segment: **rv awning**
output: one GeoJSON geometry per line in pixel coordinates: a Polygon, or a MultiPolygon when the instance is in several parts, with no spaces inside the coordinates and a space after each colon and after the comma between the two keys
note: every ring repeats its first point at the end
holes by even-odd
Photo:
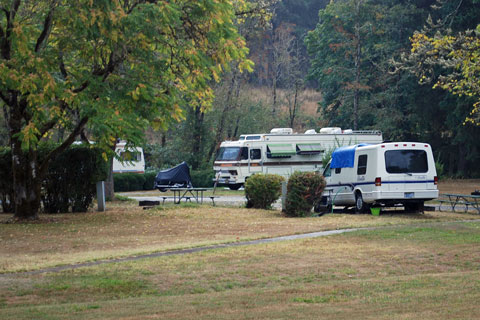
{"type": "Polygon", "coordinates": [[[323,152],[323,150],[320,144],[316,143],[301,143],[296,145],[297,153],[301,155],[312,155],[319,154],[323,152]]]}
{"type": "Polygon", "coordinates": [[[345,168],[347,167],[354,168],[355,150],[358,147],[367,146],[370,144],[357,144],[359,145],[348,146],[337,148],[332,154],[331,164],[330,167],[333,168],[345,168]]]}
{"type": "Polygon", "coordinates": [[[279,157],[289,157],[296,154],[296,151],[292,145],[293,144],[267,144],[267,157],[274,157],[272,158],[279,157]]]}

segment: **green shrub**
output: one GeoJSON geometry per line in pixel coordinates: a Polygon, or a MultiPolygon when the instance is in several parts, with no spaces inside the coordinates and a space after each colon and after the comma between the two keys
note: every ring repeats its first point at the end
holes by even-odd
{"type": "MultiPolygon", "coordinates": [[[[42,186],[43,191],[42,198],[43,207],[46,213],[51,213],[68,212],[71,207],[71,212],[86,212],[88,208],[92,203],[96,193],[96,182],[105,180],[107,175],[107,163],[102,157],[102,151],[96,148],[92,148],[88,146],[74,146],[59,154],[50,164],[45,179],[42,186]]],[[[42,146],[39,150],[40,156],[42,156],[49,152],[53,146],[42,146]]]]}
{"type": "Polygon", "coordinates": [[[435,165],[438,178],[443,178],[444,176],[444,164],[441,162],[437,160],[436,162],[435,160],[435,165]]]}
{"type": "MultiPolygon", "coordinates": [[[[144,190],[144,186],[146,185],[146,179],[145,174],[133,173],[114,173],[114,192],[118,192],[139,191],[144,190]]],[[[153,190],[153,181],[151,187],[153,190]]]]}
{"type": "MultiPolygon", "coordinates": [[[[92,203],[96,193],[96,182],[105,180],[107,175],[107,164],[101,156],[102,151],[96,148],[92,148],[89,146],[73,146],[60,154],[50,162],[45,179],[42,183],[42,193],[41,198],[44,212],[49,213],[55,213],[72,211],[73,212],[85,212],[92,203]]],[[[0,148],[0,199],[2,203],[3,212],[14,212],[13,193],[13,185],[11,159],[11,153],[9,148],[0,148]]],[[[38,150],[38,156],[40,160],[56,146],[52,144],[41,144],[38,150]]]]}
{"type": "Polygon", "coordinates": [[[132,191],[138,191],[143,190],[146,180],[144,174],[133,173],[129,173],[130,176],[131,174],[130,180],[131,178],[130,188],[132,188],[131,192],[132,191]]]}
{"type": "Polygon", "coordinates": [[[287,186],[287,193],[285,207],[285,213],[289,216],[300,217],[312,215],[311,214],[312,209],[321,198],[322,193],[326,185],[325,179],[320,174],[313,172],[295,172],[289,179],[287,186]]]}
{"type": "Polygon", "coordinates": [[[255,174],[250,177],[245,183],[245,193],[247,200],[247,207],[251,207],[265,209],[269,209],[274,202],[280,197],[281,193],[281,184],[284,178],[278,175],[272,174],[255,174]]]}
{"type": "Polygon", "coordinates": [[[197,187],[208,188],[213,187],[214,181],[213,183],[213,179],[215,176],[213,169],[209,168],[211,169],[199,170],[191,170],[190,173],[192,181],[192,186],[197,187]]]}
{"type": "Polygon", "coordinates": [[[149,171],[144,174],[145,181],[143,186],[143,190],[153,190],[154,188],[154,183],[157,172],[153,171],[149,171]]]}

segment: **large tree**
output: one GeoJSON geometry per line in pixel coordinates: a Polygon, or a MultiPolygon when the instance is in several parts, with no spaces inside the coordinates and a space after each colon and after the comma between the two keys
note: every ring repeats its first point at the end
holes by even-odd
{"type": "Polygon", "coordinates": [[[419,77],[420,83],[427,83],[434,82],[433,88],[442,88],[451,92],[456,95],[471,97],[475,99],[470,115],[466,119],[466,121],[480,126],[480,25],[474,30],[468,30],[454,34],[449,29],[443,32],[437,31],[432,37],[424,30],[416,32],[411,39],[412,47],[409,59],[412,64],[409,69],[419,77]]]}
{"type": "Polygon", "coordinates": [[[382,36],[381,30],[378,26],[379,22],[383,17],[381,7],[368,0],[349,0],[331,2],[327,7],[319,11],[319,22],[315,30],[309,33],[306,39],[307,48],[312,58],[310,75],[311,79],[317,80],[324,98],[323,109],[342,113],[344,117],[343,122],[353,125],[354,130],[359,128],[360,101],[361,97],[367,95],[372,88],[370,81],[371,76],[375,71],[375,55],[379,52],[374,50],[375,45],[382,36]]]}
{"type": "Polygon", "coordinates": [[[165,127],[169,121],[184,118],[183,108],[187,106],[204,109],[212,103],[213,94],[209,84],[213,79],[217,80],[232,61],[237,61],[240,70],[252,67],[246,57],[248,50],[235,25],[235,13],[253,10],[245,1],[209,0],[192,1],[186,0],[161,1],[157,0],[1,0],[0,11],[0,95],[7,122],[11,142],[16,218],[36,218],[40,207],[40,186],[50,160],[67,147],[87,128],[94,133],[97,145],[108,149],[116,137],[126,137],[133,142],[139,142],[146,126],[151,125],[157,128],[165,127]],[[65,130],[66,134],[60,145],[44,158],[38,158],[37,146],[59,129],[65,130]]]}

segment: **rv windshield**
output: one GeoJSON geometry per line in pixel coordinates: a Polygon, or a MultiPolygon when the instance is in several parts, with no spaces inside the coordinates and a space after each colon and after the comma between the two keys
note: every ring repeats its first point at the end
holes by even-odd
{"type": "Polygon", "coordinates": [[[385,152],[385,159],[386,169],[388,173],[424,173],[428,171],[427,153],[423,150],[390,150],[385,152]]]}
{"type": "Polygon", "coordinates": [[[248,149],[245,147],[221,147],[216,158],[216,161],[231,161],[248,159],[248,149]]]}

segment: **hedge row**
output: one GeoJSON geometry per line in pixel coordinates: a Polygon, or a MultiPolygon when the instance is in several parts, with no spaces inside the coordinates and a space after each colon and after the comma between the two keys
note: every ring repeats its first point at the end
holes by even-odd
{"type": "MultiPolygon", "coordinates": [[[[75,212],[85,212],[92,203],[96,193],[96,182],[106,180],[108,164],[102,157],[102,151],[98,149],[87,146],[73,146],[60,154],[54,159],[50,163],[45,179],[42,184],[42,192],[41,199],[44,213],[75,212]]],[[[11,161],[11,152],[9,148],[2,148],[0,151],[0,199],[2,203],[3,212],[13,212],[14,208],[11,161]]],[[[44,145],[38,148],[39,158],[40,160],[56,146],[53,145],[44,145]]]]}
{"type": "MultiPolygon", "coordinates": [[[[154,186],[154,182],[157,172],[155,171],[150,171],[143,174],[133,173],[122,173],[114,174],[114,191],[117,192],[137,191],[146,190],[152,190],[154,186]]],[[[210,169],[206,170],[190,171],[190,174],[192,179],[192,183],[194,187],[213,187],[214,171],[210,169]]]]}
{"type": "Polygon", "coordinates": [[[117,192],[135,191],[146,190],[153,190],[154,185],[154,181],[156,174],[155,172],[147,172],[143,174],[133,173],[122,173],[114,174],[114,191],[117,192]]]}

